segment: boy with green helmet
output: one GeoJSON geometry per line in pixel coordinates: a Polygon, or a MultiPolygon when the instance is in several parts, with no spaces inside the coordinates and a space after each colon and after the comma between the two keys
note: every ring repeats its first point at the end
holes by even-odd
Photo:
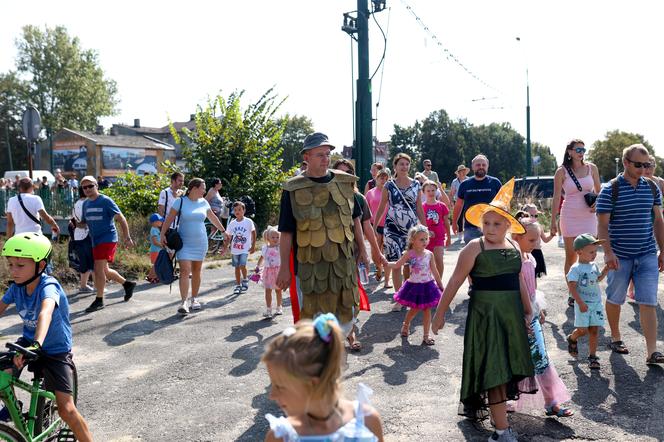
{"type": "MultiPolygon", "coordinates": [[[[59,416],[65,421],[79,441],[90,441],[92,437],[85,421],[76,408],[73,398],[73,390],[75,366],[72,357],[72,333],[69,318],[69,307],[67,297],[60,283],[53,277],[44,273],[52,251],[52,246],[49,239],[38,233],[22,233],[14,236],[6,241],[2,249],[2,256],[7,257],[9,270],[13,282],[0,301],[0,316],[13,303],[23,322],[23,336],[18,340],[18,344],[38,353],[41,357],[33,363],[43,370],[45,383],[48,389],[55,393],[59,416]]],[[[21,370],[26,363],[20,354],[13,360],[17,369],[21,370]]]]}

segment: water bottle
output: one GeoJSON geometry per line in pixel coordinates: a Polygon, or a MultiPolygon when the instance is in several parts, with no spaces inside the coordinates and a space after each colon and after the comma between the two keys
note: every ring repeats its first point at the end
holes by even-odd
{"type": "Polygon", "coordinates": [[[361,262],[361,263],[358,264],[358,269],[359,279],[362,285],[365,285],[369,283],[369,278],[367,268],[365,264],[361,262]]]}

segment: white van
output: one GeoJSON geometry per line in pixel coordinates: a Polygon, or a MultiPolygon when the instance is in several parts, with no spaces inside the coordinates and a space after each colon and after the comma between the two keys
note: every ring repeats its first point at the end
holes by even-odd
{"type": "MultiPolygon", "coordinates": [[[[33,170],[32,176],[34,181],[41,181],[42,177],[46,176],[48,181],[49,185],[53,185],[55,182],[55,178],[53,174],[49,171],[45,170],[33,170]]],[[[21,178],[29,176],[29,170],[16,170],[14,171],[6,171],[4,174],[4,178],[13,182],[15,179],[16,175],[20,176],[21,178]]]]}

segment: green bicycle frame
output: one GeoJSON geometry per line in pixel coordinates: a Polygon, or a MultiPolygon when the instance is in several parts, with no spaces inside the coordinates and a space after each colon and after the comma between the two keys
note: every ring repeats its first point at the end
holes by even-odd
{"type": "Polygon", "coordinates": [[[0,398],[5,404],[9,412],[12,421],[20,433],[30,442],[36,442],[44,440],[60,423],[60,418],[56,419],[51,425],[40,434],[33,437],[37,411],[37,403],[40,396],[50,400],[55,401],[55,394],[40,388],[40,379],[35,376],[31,385],[14,377],[9,373],[0,370],[0,398]],[[22,415],[18,402],[18,400],[12,389],[13,385],[29,393],[31,397],[29,411],[27,419],[22,415]]]}

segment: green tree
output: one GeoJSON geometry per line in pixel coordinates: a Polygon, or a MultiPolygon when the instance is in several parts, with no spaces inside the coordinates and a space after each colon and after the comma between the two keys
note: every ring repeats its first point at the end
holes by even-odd
{"type": "Polygon", "coordinates": [[[283,151],[282,156],[283,160],[282,167],[283,171],[288,172],[294,167],[299,166],[301,158],[300,152],[304,138],[309,134],[314,132],[313,122],[308,117],[304,116],[286,114],[278,119],[278,124],[284,128],[281,140],[280,147],[283,151]]]}
{"type": "Polygon", "coordinates": [[[155,212],[158,204],[159,192],[170,185],[170,177],[171,173],[178,170],[176,166],[167,161],[162,164],[164,169],[163,173],[144,175],[140,175],[132,172],[128,172],[118,176],[114,184],[101,192],[114,200],[120,209],[128,218],[134,216],[145,217],[155,212]]]}
{"type": "MultiPolygon", "coordinates": [[[[592,146],[588,155],[589,160],[597,166],[602,180],[606,181],[616,176],[616,163],[615,158],[622,159],[622,152],[624,148],[637,143],[643,144],[647,148],[651,155],[654,155],[654,150],[651,144],[646,141],[644,136],[640,134],[625,132],[618,130],[614,130],[606,132],[605,139],[595,141],[592,146]]],[[[619,171],[622,170],[622,163],[619,159],[619,171]]]]}
{"type": "Polygon", "coordinates": [[[420,124],[417,120],[413,127],[402,127],[395,124],[393,133],[391,137],[390,145],[388,154],[389,156],[387,167],[391,169],[393,158],[399,153],[407,153],[412,159],[410,170],[411,177],[416,172],[420,159],[419,139],[420,133],[420,124]]]}
{"type": "Polygon", "coordinates": [[[557,161],[555,157],[551,152],[549,147],[536,142],[532,144],[532,157],[539,156],[540,159],[538,164],[532,166],[536,175],[542,176],[547,175],[553,175],[558,167],[557,161]]]}
{"type": "Polygon", "coordinates": [[[114,115],[117,103],[116,97],[117,89],[115,81],[104,77],[104,72],[99,65],[98,56],[95,51],[81,48],[78,37],[70,37],[65,27],[59,26],[42,30],[36,26],[28,25],[23,28],[22,38],[17,41],[17,69],[20,74],[24,74],[29,81],[29,97],[40,112],[43,126],[55,130],[65,127],[82,130],[94,130],[99,117],[114,115]]]}
{"type": "Polygon", "coordinates": [[[24,139],[22,136],[22,111],[27,100],[28,84],[18,78],[14,72],[10,72],[5,74],[0,74],[0,168],[3,172],[7,170],[27,169],[27,147],[24,139]]]}
{"type": "Polygon", "coordinates": [[[223,181],[226,194],[233,199],[243,195],[250,195],[256,203],[256,225],[261,229],[271,220],[269,215],[277,213],[281,186],[287,176],[282,169],[282,150],[280,146],[283,128],[273,116],[283,102],[277,102],[277,97],[273,93],[273,89],[269,89],[259,100],[242,110],[241,101],[244,91],[231,93],[227,98],[220,95],[209,101],[205,107],[199,107],[195,117],[196,129],[192,131],[184,130],[186,137],[180,137],[171,124],[171,131],[177,143],[183,144],[183,155],[190,173],[194,176],[205,178],[217,176],[223,181]]]}

